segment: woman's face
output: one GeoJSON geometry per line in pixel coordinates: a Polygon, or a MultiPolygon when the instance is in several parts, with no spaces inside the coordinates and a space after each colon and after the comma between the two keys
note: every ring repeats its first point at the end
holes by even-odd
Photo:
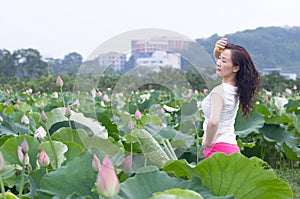
{"type": "Polygon", "coordinates": [[[235,77],[236,73],[239,69],[239,67],[238,66],[234,66],[231,57],[231,50],[227,49],[225,49],[221,54],[217,61],[216,72],[216,74],[224,78],[235,77]]]}

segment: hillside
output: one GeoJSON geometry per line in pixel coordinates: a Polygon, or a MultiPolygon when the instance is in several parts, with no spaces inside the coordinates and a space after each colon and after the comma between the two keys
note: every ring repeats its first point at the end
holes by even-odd
{"type": "MultiPolygon", "coordinates": [[[[249,51],[252,56],[253,60],[260,71],[264,68],[281,68],[281,72],[288,72],[297,73],[298,77],[300,76],[300,27],[262,27],[252,30],[247,30],[238,32],[231,34],[227,34],[223,37],[227,37],[229,42],[239,44],[245,47],[249,51]]],[[[216,34],[208,38],[201,38],[195,40],[201,45],[211,54],[215,42],[221,37],[216,34]]]]}

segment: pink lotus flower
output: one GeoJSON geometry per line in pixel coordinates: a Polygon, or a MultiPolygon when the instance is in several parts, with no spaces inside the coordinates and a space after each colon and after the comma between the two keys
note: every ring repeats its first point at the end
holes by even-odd
{"type": "Polygon", "coordinates": [[[56,83],[57,86],[62,87],[63,85],[63,81],[60,76],[57,76],[56,83]]]}
{"type": "Polygon", "coordinates": [[[104,94],[103,99],[105,102],[110,102],[110,100],[107,94],[104,94]]]}
{"type": "Polygon", "coordinates": [[[270,101],[269,100],[268,96],[264,96],[264,101],[266,102],[270,101]]]}
{"type": "Polygon", "coordinates": [[[96,186],[99,193],[108,198],[110,198],[118,194],[120,184],[118,178],[116,174],[113,166],[108,156],[105,156],[100,170],[99,171],[96,183],[96,186]]]}
{"type": "Polygon", "coordinates": [[[70,105],[67,105],[65,112],[64,116],[65,114],[65,117],[69,118],[71,115],[71,110],[70,105]]]}
{"type": "Polygon", "coordinates": [[[137,120],[140,120],[142,116],[140,111],[138,110],[140,109],[137,109],[134,116],[137,120]]]}
{"type": "Polygon", "coordinates": [[[41,126],[35,131],[34,136],[34,137],[38,139],[38,140],[42,140],[46,135],[47,133],[46,132],[42,126],[41,126]]]}
{"type": "Polygon", "coordinates": [[[52,97],[54,98],[58,98],[58,92],[55,91],[55,93],[54,91],[52,97]]]}
{"type": "Polygon", "coordinates": [[[92,168],[95,173],[98,173],[101,167],[101,164],[97,156],[96,155],[96,154],[93,155],[92,164],[92,168]]]}
{"type": "Polygon", "coordinates": [[[103,94],[99,91],[97,92],[96,93],[97,96],[101,96],[103,94]]]}
{"type": "Polygon", "coordinates": [[[22,118],[22,120],[21,120],[24,124],[28,125],[29,123],[29,119],[25,114],[22,118]]]}
{"type": "Polygon", "coordinates": [[[288,88],[286,88],[285,91],[288,95],[292,95],[292,90],[288,88]]]}
{"type": "Polygon", "coordinates": [[[41,167],[46,167],[50,164],[50,160],[49,157],[44,149],[43,148],[40,152],[40,155],[38,161],[41,167]]]}

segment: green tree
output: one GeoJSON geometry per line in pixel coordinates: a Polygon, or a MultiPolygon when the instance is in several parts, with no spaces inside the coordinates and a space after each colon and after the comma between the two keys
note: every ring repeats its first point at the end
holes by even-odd
{"type": "Polygon", "coordinates": [[[41,56],[40,54],[37,50],[33,49],[29,48],[31,49],[21,49],[13,52],[12,57],[13,55],[14,64],[16,68],[16,76],[19,78],[28,78],[35,77],[43,75],[47,75],[47,63],[41,60],[41,56]]]}
{"type": "Polygon", "coordinates": [[[4,49],[1,49],[0,52],[0,76],[6,77],[10,77],[15,75],[16,73],[16,68],[14,64],[13,58],[11,54],[8,50],[4,49]]]}

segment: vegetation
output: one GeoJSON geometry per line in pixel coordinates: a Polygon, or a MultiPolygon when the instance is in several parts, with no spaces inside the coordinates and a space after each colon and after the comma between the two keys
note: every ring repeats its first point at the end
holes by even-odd
{"type": "MultiPolygon", "coordinates": [[[[101,77],[98,83],[104,87],[93,92],[71,92],[76,76],[72,76],[68,79],[62,76],[63,82],[51,76],[31,79],[31,83],[48,84],[49,90],[31,90],[26,83],[19,80],[17,90],[8,89],[7,84],[1,93],[0,114],[1,118],[0,133],[0,150],[5,163],[0,171],[0,176],[6,191],[23,198],[51,198],[55,196],[62,198],[79,197],[102,198],[110,193],[98,186],[97,173],[93,172],[93,158],[94,154],[103,163],[107,154],[110,158],[121,187],[116,193],[115,198],[157,198],[169,195],[211,198],[243,198],[292,198],[292,189],[295,197],[299,195],[299,180],[297,176],[291,177],[287,175],[299,170],[300,153],[299,144],[300,137],[299,120],[299,89],[279,90],[280,94],[264,90],[260,93],[254,114],[245,122],[239,115],[236,120],[237,139],[243,155],[236,154],[229,157],[221,154],[216,154],[204,161],[201,152],[201,142],[203,117],[199,104],[207,93],[203,84],[197,92],[194,87],[182,87],[169,80],[160,85],[172,85],[171,89],[154,84],[150,84],[136,88],[140,80],[135,77],[136,84],[129,84],[133,77],[128,77],[128,81],[125,85],[121,76],[110,75],[101,77]],[[233,183],[225,186],[217,186],[221,181],[233,183]],[[43,153],[48,154],[49,160],[41,159],[43,153]],[[25,148],[24,140],[26,140],[29,150],[25,148]],[[136,189],[145,191],[136,193],[136,189]],[[234,184],[244,184],[239,187],[234,184]],[[134,88],[130,93],[126,91],[134,88]],[[250,187],[254,184],[260,186],[250,187]]],[[[175,78],[179,71],[166,71],[147,76],[148,80],[156,78],[161,80],[166,72],[175,78]]],[[[199,82],[200,77],[185,73],[188,80],[199,82]]]]}

